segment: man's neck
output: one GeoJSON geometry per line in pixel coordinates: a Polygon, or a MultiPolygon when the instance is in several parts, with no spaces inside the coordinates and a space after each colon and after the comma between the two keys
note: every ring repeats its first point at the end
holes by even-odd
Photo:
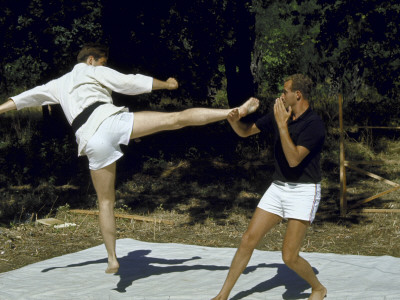
{"type": "Polygon", "coordinates": [[[309,104],[308,101],[304,100],[300,100],[295,106],[292,106],[292,120],[296,120],[297,119],[309,108],[309,104]]]}

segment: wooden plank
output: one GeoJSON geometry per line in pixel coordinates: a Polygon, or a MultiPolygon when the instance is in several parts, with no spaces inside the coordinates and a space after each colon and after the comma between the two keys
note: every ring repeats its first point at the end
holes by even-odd
{"type": "Polygon", "coordinates": [[[345,166],[358,172],[366,175],[373,178],[386,183],[387,184],[395,187],[400,186],[400,184],[394,182],[384,178],[380,176],[370,172],[364,170],[354,166],[348,163],[345,163],[345,166]]]}
{"type": "Polygon", "coordinates": [[[400,213],[400,209],[363,209],[359,212],[364,213],[400,213]]]}
{"type": "Polygon", "coordinates": [[[362,129],[382,129],[395,130],[399,130],[400,128],[400,127],[396,127],[380,126],[345,126],[346,129],[357,129],[361,128],[362,129]]]}
{"type": "MultiPolygon", "coordinates": [[[[156,218],[142,216],[136,215],[123,214],[115,213],[115,217],[122,218],[133,219],[137,221],[152,222],[157,223],[161,223],[169,225],[175,225],[174,221],[158,219],[156,218]]],[[[76,209],[74,209],[69,212],[81,214],[98,215],[99,213],[98,211],[84,210],[76,209]]]]}
{"type": "Polygon", "coordinates": [[[400,164],[400,162],[398,161],[392,160],[388,160],[382,161],[384,160],[381,160],[377,161],[345,161],[346,164],[359,165],[382,165],[382,166],[386,164],[400,164]]]}
{"type": "Polygon", "coordinates": [[[396,127],[380,126],[357,126],[358,128],[369,129],[386,129],[399,130],[400,128],[400,127],[396,127]]]}
{"type": "MultiPolygon", "coordinates": [[[[42,184],[35,188],[34,188],[30,185],[12,186],[9,187],[10,190],[21,191],[29,191],[34,189],[37,190],[43,190],[50,187],[50,185],[44,184],[42,184]]],[[[64,190],[62,191],[71,190],[79,190],[79,187],[77,186],[66,184],[67,185],[57,186],[53,186],[51,187],[57,190],[64,190]]]]}
{"type": "Polygon", "coordinates": [[[340,212],[341,216],[345,216],[347,212],[346,186],[346,179],[345,160],[344,141],[343,118],[343,97],[340,93],[339,96],[339,117],[340,139],[340,212]]]}
{"type": "Polygon", "coordinates": [[[390,189],[375,195],[363,200],[359,201],[350,207],[350,209],[352,209],[359,206],[359,205],[367,203],[382,196],[395,191],[399,189],[400,189],[400,185],[395,187],[394,187],[390,189]]]}
{"type": "Polygon", "coordinates": [[[54,225],[63,224],[64,222],[60,220],[53,218],[47,218],[45,219],[40,219],[36,220],[36,222],[44,225],[50,226],[54,225]]]}

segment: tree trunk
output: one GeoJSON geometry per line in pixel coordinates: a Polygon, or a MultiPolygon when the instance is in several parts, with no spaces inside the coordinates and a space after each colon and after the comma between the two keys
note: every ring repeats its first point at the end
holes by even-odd
{"type": "Polygon", "coordinates": [[[251,72],[251,57],[254,45],[254,31],[255,17],[248,9],[245,1],[238,1],[234,7],[232,5],[227,8],[226,12],[227,31],[230,29],[229,35],[231,35],[230,40],[234,42],[224,48],[224,56],[225,72],[227,80],[227,92],[228,102],[230,107],[235,107],[241,104],[255,94],[255,85],[252,73],[251,72]]]}

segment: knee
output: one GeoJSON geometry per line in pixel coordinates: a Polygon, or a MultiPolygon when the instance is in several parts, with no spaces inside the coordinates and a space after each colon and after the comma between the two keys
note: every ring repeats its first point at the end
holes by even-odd
{"type": "Polygon", "coordinates": [[[103,195],[99,195],[98,198],[98,203],[99,209],[100,211],[109,210],[113,210],[115,205],[115,197],[112,196],[114,195],[107,195],[109,196],[103,195]]]}
{"type": "Polygon", "coordinates": [[[187,119],[185,115],[185,111],[179,111],[181,112],[176,112],[171,115],[172,121],[172,123],[175,129],[179,129],[184,127],[187,126],[187,119]]]}
{"type": "Polygon", "coordinates": [[[241,241],[240,247],[243,249],[247,249],[252,251],[257,245],[257,241],[258,243],[256,236],[250,231],[246,231],[243,235],[241,241]]]}
{"type": "Polygon", "coordinates": [[[291,252],[293,251],[283,249],[282,254],[282,259],[286,265],[290,268],[292,268],[296,263],[299,257],[298,253],[296,252],[291,252]]]}

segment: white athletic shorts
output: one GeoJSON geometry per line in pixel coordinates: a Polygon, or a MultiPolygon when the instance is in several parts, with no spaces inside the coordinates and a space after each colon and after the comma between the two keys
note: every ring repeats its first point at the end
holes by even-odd
{"type": "Polygon", "coordinates": [[[110,116],[103,121],[95,133],[88,142],[85,148],[85,152],[89,160],[89,169],[94,170],[98,170],[111,164],[123,156],[120,146],[120,144],[128,145],[133,126],[134,114],[131,112],[121,112],[110,116]]]}
{"type": "Polygon", "coordinates": [[[295,219],[308,221],[312,223],[315,217],[316,212],[318,208],[321,196],[321,187],[320,183],[293,183],[277,181],[274,181],[265,193],[259,203],[257,207],[286,219],[295,219]]]}

